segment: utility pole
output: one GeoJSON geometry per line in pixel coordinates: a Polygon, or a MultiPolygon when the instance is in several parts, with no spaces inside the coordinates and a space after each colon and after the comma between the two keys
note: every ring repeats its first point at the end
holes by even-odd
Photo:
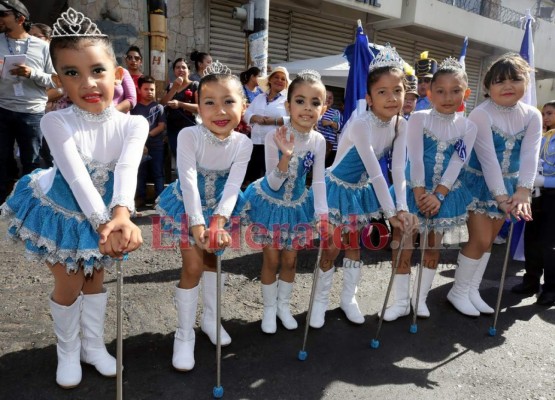
{"type": "Polygon", "coordinates": [[[148,0],[149,25],[150,47],[150,53],[149,63],[151,76],[156,80],[156,90],[158,94],[163,93],[166,84],[167,78],[166,47],[167,35],[167,27],[166,4],[164,0],[148,0]]]}
{"type": "Polygon", "coordinates": [[[243,21],[242,29],[247,35],[248,44],[250,59],[250,65],[258,67],[261,71],[261,75],[267,75],[268,51],[268,42],[269,0],[250,0],[250,2],[240,7],[234,7],[232,17],[243,21]]]}

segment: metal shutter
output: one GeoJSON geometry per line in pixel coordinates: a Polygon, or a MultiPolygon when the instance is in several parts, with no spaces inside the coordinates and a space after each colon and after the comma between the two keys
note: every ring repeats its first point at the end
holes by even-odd
{"type": "Polygon", "coordinates": [[[301,60],[338,54],[342,53],[345,47],[353,42],[355,30],[355,25],[347,24],[339,22],[319,16],[314,16],[277,7],[270,7],[269,39],[269,62],[274,63],[301,60]]]}
{"type": "Polygon", "coordinates": [[[214,60],[218,60],[229,67],[234,74],[238,74],[246,69],[245,53],[245,34],[241,28],[241,21],[232,18],[232,8],[243,5],[240,1],[217,0],[210,1],[209,46],[209,52],[214,60]]]}
{"type": "Polygon", "coordinates": [[[291,29],[290,56],[288,61],[293,61],[339,54],[343,52],[346,46],[353,43],[355,29],[355,25],[341,23],[332,20],[306,14],[297,13],[293,13],[293,17],[291,29]]]}
{"type": "MultiPolygon", "coordinates": [[[[269,53],[268,63],[276,63],[320,57],[342,53],[345,47],[353,42],[355,26],[316,16],[296,12],[278,7],[271,7],[269,21],[269,53]]],[[[234,73],[239,73],[246,69],[246,44],[245,35],[241,29],[241,22],[231,18],[232,9],[244,3],[239,1],[223,0],[211,0],[210,5],[210,13],[209,52],[215,60],[219,60],[230,67],[234,73]]]]}
{"type": "Polygon", "coordinates": [[[269,51],[268,64],[284,62],[288,62],[289,58],[290,28],[292,17],[292,13],[287,10],[270,7],[269,28],[269,38],[268,53],[269,51]]]}

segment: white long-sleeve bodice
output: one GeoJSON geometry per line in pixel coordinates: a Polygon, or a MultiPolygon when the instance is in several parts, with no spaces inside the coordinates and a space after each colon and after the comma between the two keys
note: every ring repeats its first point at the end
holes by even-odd
{"type": "MultiPolygon", "coordinates": [[[[295,134],[294,152],[293,157],[310,152],[314,155],[313,176],[311,185],[314,195],[314,209],[317,216],[328,214],[328,210],[324,172],[325,170],[325,163],[326,143],[324,138],[318,131],[312,130],[306,134],[295,134]]],[[[266,177],[269,186],[276,191],[283,185],[286,179],[291,179],[290,174],[297,176],[297,171],[292,171],[291,166],[287,174],[283,174],[276,171],[276,168],[279,162],[279,150],[274,140],[275,134],[271,133],[266,136],[265,143],[266,177]]]]}
{"type": "Polygon", "coordinates": [[[450,158],[448,165],[437,184],[445,185],[449,190],[458,177],[462,167],[470,155],[475,142],[477,131],[476,125],[468,119],[456,114],[441,114],[434,109],[416,112],[412,114],[408,122],[407,135],[407,142],[408,156],[410,163],[410,178],[412,187],[425,187],[424,142],[424,135],[431,135],[438,144],[436,149],[438,153],[461,138],[466,148],[466,156],[464,161],[457,152],[453,151],[451,155],[441,155],[450,158]]]}
{"type": "Polygon", "coordinates": [[[100,115],[91,114],[73,106],[72,107],[46,114],[41,121],[41,129],[49,145],[54,161],[54,167],[41,175],[39,179],[40,188],[46,193],[52,184],[57,171],[59,170],[69,186],[82,211],[95,227],[109,218],[109,210],[117,205],[126,206],[130,211],[134,211],[134,199],[136,187],[138,167],[143,153],[143,149],[149,130],[148,122],[142,116],[133,116],[121,113],[113,107],[109,107],[100,115]],[[108,170],[114,172],[113,194],[111,203],[106,206],[99,191],[100,181],[106,182],[108,170]],[[92,174],[88,170],[95,170],[92,174]]]}
{"type": "Polygon", "coordinates": [[[224,187],[221,199],[213,213],[229,218],[234,208],[251,154],[253,145],[250,139],[243,134],[233,131],[230,136],[223,140],[217,139],[203,124],[185,128],[179,133],[177,147],[177,165],[185,209],[189,215],[191,226],[204,223],[201,200],[197,178],[197,167],[209,171],[230,171],[224,187]]]}
{"type": "Polygon", "coordinates": [[[396,210],[408,210],[406,200],[406,182],[405,178],[407,127],[406,121],[402,118],[394,118],[388,122],[380,121],[370,110],[349,123],[341,135],[336,156],[333,165],[329,168],[332,172],[337,168],[341,168],[341,162],[354,147],[363,163],[366,171],[375,191],[382,208],[390,212],[396,210]],[[394,205],[378,160],[393,148],[391,169],[397,206],[394,205]]]}
{"type": "Polygon", "coordinates": [[[521,140],[520,155],[519,154],[520,164],[518,182],[517,186],[532,189],[537,167],[541,140],[542,122],[541,114],[535,107],[519,102],[514,107],[502,107],[489,100],[476,107],[470,114],[468,118],[477,125],[478,131],[474,149],[480,163],[484,178],[493,195],[507,194],[503,179],[502,166],[497,156],[492,133],[494,131],[500,133],[508,141],[521,140]]]}

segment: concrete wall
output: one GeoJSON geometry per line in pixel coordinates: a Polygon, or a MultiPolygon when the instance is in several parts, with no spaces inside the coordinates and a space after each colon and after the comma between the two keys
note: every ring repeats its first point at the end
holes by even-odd
{"type": "MultiPolygon", "coordinates": [[[[172,61],[179,57],[183,57],[189,60],[189,55],[193,50],[208,51],[208,32],[209,28],[208,11],[208,1],[198,0],[171,0],[167,2],[168,6],[167,15],[169,16],[168,21],[168,33],[169,37],[167,47],[167,58],[172,61]]],[[[194,68],[193,63],[189,63],[190,68],[194,68]]]]}
{"type": "Polygon", "coordinates": [[[83,13],[97,24],[102,32],[110,36],[114,44],[114,49],[119,61],[125,66],[121,58],[130,45],[136,45],[144,50],[146,42],[145,37],[139,33],[147,31],[146,18],[146,2],[138,0],[69,0],[68,5],[83,13]]]}
{"type": "MultiPolygon", "coordinates": [[[[143,0],[69,0],[68,5],[82,12],[96,23],[103,32],[111,36],[118,59],[124,66],[122,57],[130,45],[135,45],[141,48],[145,59],[148,55],[149,37],[143,34],[148,31],[147,1],[143,0]]],[[[189,54],[195,49],[205,52],[208,48],[207,40],[208,34],[207,1],[199,0],[169,0],[167,14],[169,16],[168,21],[167,59],[172,61],[179,57],[189,58],[189,54]]],[[[146,59],[144,65],[148,65],[146,59]]]]}

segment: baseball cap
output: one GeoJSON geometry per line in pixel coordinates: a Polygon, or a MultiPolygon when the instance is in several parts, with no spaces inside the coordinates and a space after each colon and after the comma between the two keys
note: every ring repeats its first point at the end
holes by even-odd
{"type": "Polygon", "coordinates": [[[0,0],[0,11],[13,11],[17,12],[21,14],[27,19],[29,19],[30,14],[26,7],[23,3],[18,0],[0,0]]]}

